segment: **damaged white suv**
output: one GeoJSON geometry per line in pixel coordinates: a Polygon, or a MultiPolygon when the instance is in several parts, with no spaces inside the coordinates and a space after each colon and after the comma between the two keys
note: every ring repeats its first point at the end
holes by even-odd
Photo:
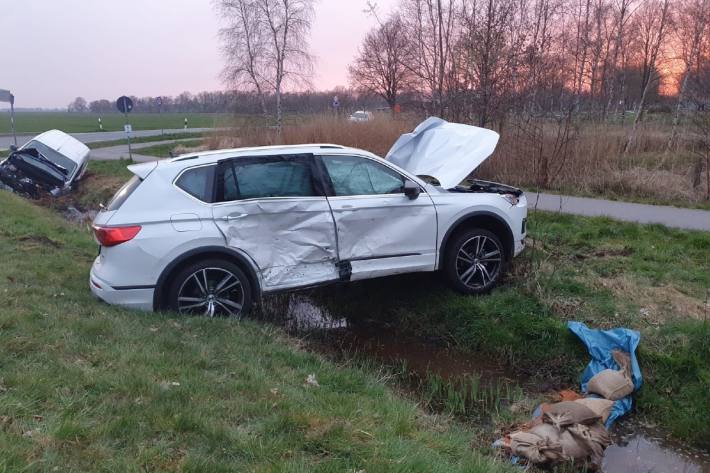
{"type": "Polygon", "coordinates": [[[135,175],[96,217],[93,228],[101,250],[90,271],[91,292],[108,303],[149,310],[173,310],[181,313],[232,316],[244,315],[262,294],[335,282],[441,269],[456,290],[470,294],[486,292],[500,279],[512,257],[522,251],[526,230],[527,201],[519,189],[483,181],[461,182],[493,152],[499,136],[493,131],[430,118],[397,141],[384,160],[366,151],[334,145],[308,145],[235,149],[195,153],[157,162],[128,166],[135,175]]]}

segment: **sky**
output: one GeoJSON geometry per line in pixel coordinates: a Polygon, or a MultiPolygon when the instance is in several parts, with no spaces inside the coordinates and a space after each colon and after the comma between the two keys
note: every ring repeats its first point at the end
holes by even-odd
{"type": "MultiPolygon", "coordinates": [[[[223,24],[211,0],[3,0],[0,16],[0,89],[10,89],[15,96],[17,108],[64,108],[78,95],[90,101],[102,98],[114,99],[122,95],[146,96],[177,95],[184,91],[224,90],[225,86],[220,78],[223,61],[217,32],[223,24]]],[[[324,90],[348,84],[347,69],[367,31],[376,24],[376,20],[364,12],[368,0],[316,0],[316,15],[311,34],[311,51],[316,58],[314,83],[315,89],[324,90]]],[[[397,0],[377,0],[379,14],[385,16],[393,7],[397,0]]]]}

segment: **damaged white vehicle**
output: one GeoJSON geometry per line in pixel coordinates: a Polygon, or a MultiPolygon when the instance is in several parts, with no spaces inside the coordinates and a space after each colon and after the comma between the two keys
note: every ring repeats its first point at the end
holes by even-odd
{"type": "Polygon", "coordinates": [[[96,217],[93,228],[101,249],[89,274],[92,293],[109,303],[149,310],[174,310],[182,313],[230,316],[244,315],[263,294],[340,281],[358,280],[404,273],[442,270],[456,291],[472,294],[488,291],[499,281],[511,259],[523,249],[526,227],[527,203],[522,191],[505,185],[482,181],[461,182],[493,152],[499,136],[492,131],[431,118],[398,140],[384,160],[363,150],[328,144],[234,149],[190,154],[162,161],[128,166],[135,175],[119,192],[96,217]]]}
{"type": "Polygon", "coordinates": [[[86,169],[90,151],[88,147],[73,137],[59,130],[50,130],[35,137],[19,148],[12,147],[10,155],[4,161],[0,162],[0,186],[4,186],[23,196],[36,199],[44,195],[59,196],[71,191],[82,177],[86,169]]]}

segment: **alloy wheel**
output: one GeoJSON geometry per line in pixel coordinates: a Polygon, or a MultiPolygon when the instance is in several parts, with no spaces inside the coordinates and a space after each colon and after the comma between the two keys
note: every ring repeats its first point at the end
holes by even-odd
{"type": "Polygon", "coordinates": [[[177,304],[178,312],[195,315],[239,317],[244,306],[245,294],[242,283],[236,275],[226,269],[213,267],[198,269],[185,279],[178,291],[177,298],[177,304]]]}
{"type": "Polygon", "coordinates": [[[502,249],[496,241],[484,235],[476,235],[463,243],[459,249],[456,258],[456,269],[457,275],[461,283],[470,288],[475,289],[479,289],[487,286],[497,279],[502,267],[503,261],[503,256],[502,249]]]}

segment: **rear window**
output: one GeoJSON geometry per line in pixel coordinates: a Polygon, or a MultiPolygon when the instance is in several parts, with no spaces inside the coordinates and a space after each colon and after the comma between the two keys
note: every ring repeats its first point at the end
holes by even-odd
{"type": "Polygon", "coordinates": [[[268,157],[254,161],[244,160],[234,160],[226,164],[222,177],[222,188],[221,201],[229,201],[248,199],[278,197],[307,197],[320,195],[315,188],[310,162],[307,158],[296,156],[294,157],[268,157]]]}
{"type": "Polygon", "coordinates": [[[204,202],[212,202],[214,175],[215,165],[210,166],[206,166],[190,169],[184,172],[178,179],[175,184],[181,189],[192,196],[204,202]]]}
{"type": "Polygon", "coordinates": [[[123,185],[113,197],[107,206],[105,210],[110,211],[118,210],[121,206],[131,194],[135,191],[142,181],[139,177],[134,175],[130,180],[123,185]]]}

